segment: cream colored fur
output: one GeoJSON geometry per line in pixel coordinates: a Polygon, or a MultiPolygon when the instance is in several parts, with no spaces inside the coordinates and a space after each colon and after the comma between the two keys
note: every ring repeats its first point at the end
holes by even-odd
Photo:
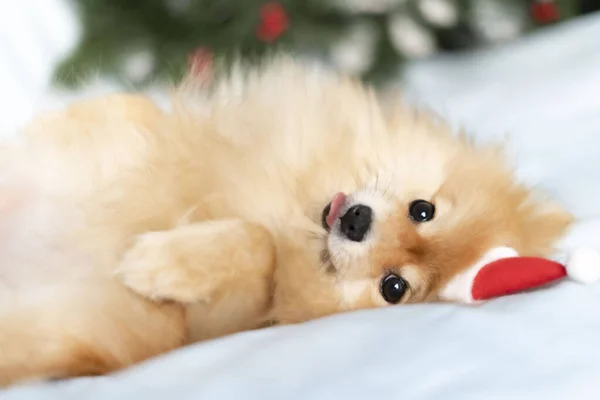
{"type": "Polygon", "coordinates": [[[110,372],[187,343],[275,323],[299,322],[337,312],[385,305],[377,285],[386,272],[392,271],[407,278],[411,289],[402,302],[432,301],[450,277],[472,264],[491,246],[511,245],[524,254],[548,254],[571,220],[568,213],[517,184],[497,148],[480,148],[451,134],[448,127],[432,116],[406,108],[400,101],[380,102],[372,91],[355,81],[281,58],[255,70],[236,70],[207,94],[182,89],[174,95],[171,111],[163,111],[143,96],[122,94],[84,101],[37,118],[26,130],[21,144],[3,147],[1,162],[3,170],[0,264],[0,384],[41,377],[59,377],[110,372]],[[352,199],[371,203],[377,215],[369,240],[362,244],[347,243],[322,229],[321,212],[336,192],[348,193],[352,199]],[[434,220],[416,227],[407,217],[407,205],[418,197],[433,201],[438,211],[434,220]]]}

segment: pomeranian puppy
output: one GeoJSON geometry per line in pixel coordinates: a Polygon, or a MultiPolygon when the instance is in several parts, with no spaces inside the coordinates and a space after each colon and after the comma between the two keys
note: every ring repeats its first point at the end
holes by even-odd
{"type": "Polygon", "coordinates": [[[279,58],[256,69],[236,68],[205,93],[183,90],[174,95],[170,110],[163,110],[143,96],[121,94],[79,102],[63,110],[40,115],[17,141],[1,148],[2,180],[0,263],[0,381],[4,385],[28,379],[100,374],[119,369],[191,342],[273,324],[295,323],[339,312],[397,304],[438,301],[443,286],[494,246],[510,246],[523,255],[547,256],[572,219],[567,211],[518,183],[497,146],[478,146],[462,135],[453,135],[448,126],[433,116],[406,108],[399,100],[382,100],[356,80],[279,58]]]}

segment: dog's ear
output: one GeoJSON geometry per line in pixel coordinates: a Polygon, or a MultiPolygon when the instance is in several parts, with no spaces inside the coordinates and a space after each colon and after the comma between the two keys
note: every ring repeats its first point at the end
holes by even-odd
{"type": "Polygon", "coordinates": [[[520,228],[524,249],[521,251],[522,255],[546,256],[552,252],[557,241],[563,237],[574,220],[573,215],[557,202],[541,197],[536,193],[532,193],[529,199],[523,203],[520,209],[522,223],[520,228]]]}
{"type": "Polygon", "coordinates": [[[148,98],[142,95],[121,93],[96,98],[76,103],[67,108],[65,112],[69,118],[78,119],[86,118],[99,119],[104,119],[108,115],[113,118],[125,120],[129,121],[134,124],[138,124],[146,126],[151,126],[156,120],[162,116],[163,112],[155,103],[148,98]]]}
{"type": "Polygon", "coordinates": [[[162,110],[149,99],[141,95],[123,94],[114,94],[78,101],[63,109],[50,111],[37,115],[34,119],[22,132],[22,137],[28,150],[21,157],[29,160],[29,171],[34,171],[40,182],[52,182],[63,190],[68,192],[72,189],[80,192],[97,187],[127,167],[138,164],[145,157],[148,143],[157,136],[155,132],[161,130],[166,117],[162,110]]]}
{"type": "Polygon", "coordinates": [[[87,99],[76,102],[63,109],[41,113],[34,118],[24,130],[28,143],[47,140],[57,141],[57,132],[62,132],[63,141],[79,140],[89,131],[88,127],[100,127],[121,122],[148,128],[155,126],[164,115],[162,110],[148,98],[140,95],[130,94],[113,94],[104,96],[87,99]],[[47,131],[53,131],[52,135],[48,135],[47,131]]]}

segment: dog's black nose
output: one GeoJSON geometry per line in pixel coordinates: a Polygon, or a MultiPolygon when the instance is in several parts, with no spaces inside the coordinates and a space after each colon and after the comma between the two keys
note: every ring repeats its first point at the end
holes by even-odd
{"type": "Polygon", "coordinates": [[[362,241],[365,237],[371,226],[372,222],[372,209],[367,206],[358,204],[352,207],[341,217],[340,232],[350,240],[358,242],[362,241]]]}

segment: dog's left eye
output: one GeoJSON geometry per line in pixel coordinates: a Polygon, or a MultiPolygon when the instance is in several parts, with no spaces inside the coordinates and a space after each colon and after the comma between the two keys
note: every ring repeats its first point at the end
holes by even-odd
{"type": "Polygon", "coordinates": [[[408,285],[406,281],[401,277],[397,275],[393,274],[388,274],[381,280],[380,289],[382,296],[387,303],[393,304],[397,304],[403,297],[408,289],[408,285]]]}

